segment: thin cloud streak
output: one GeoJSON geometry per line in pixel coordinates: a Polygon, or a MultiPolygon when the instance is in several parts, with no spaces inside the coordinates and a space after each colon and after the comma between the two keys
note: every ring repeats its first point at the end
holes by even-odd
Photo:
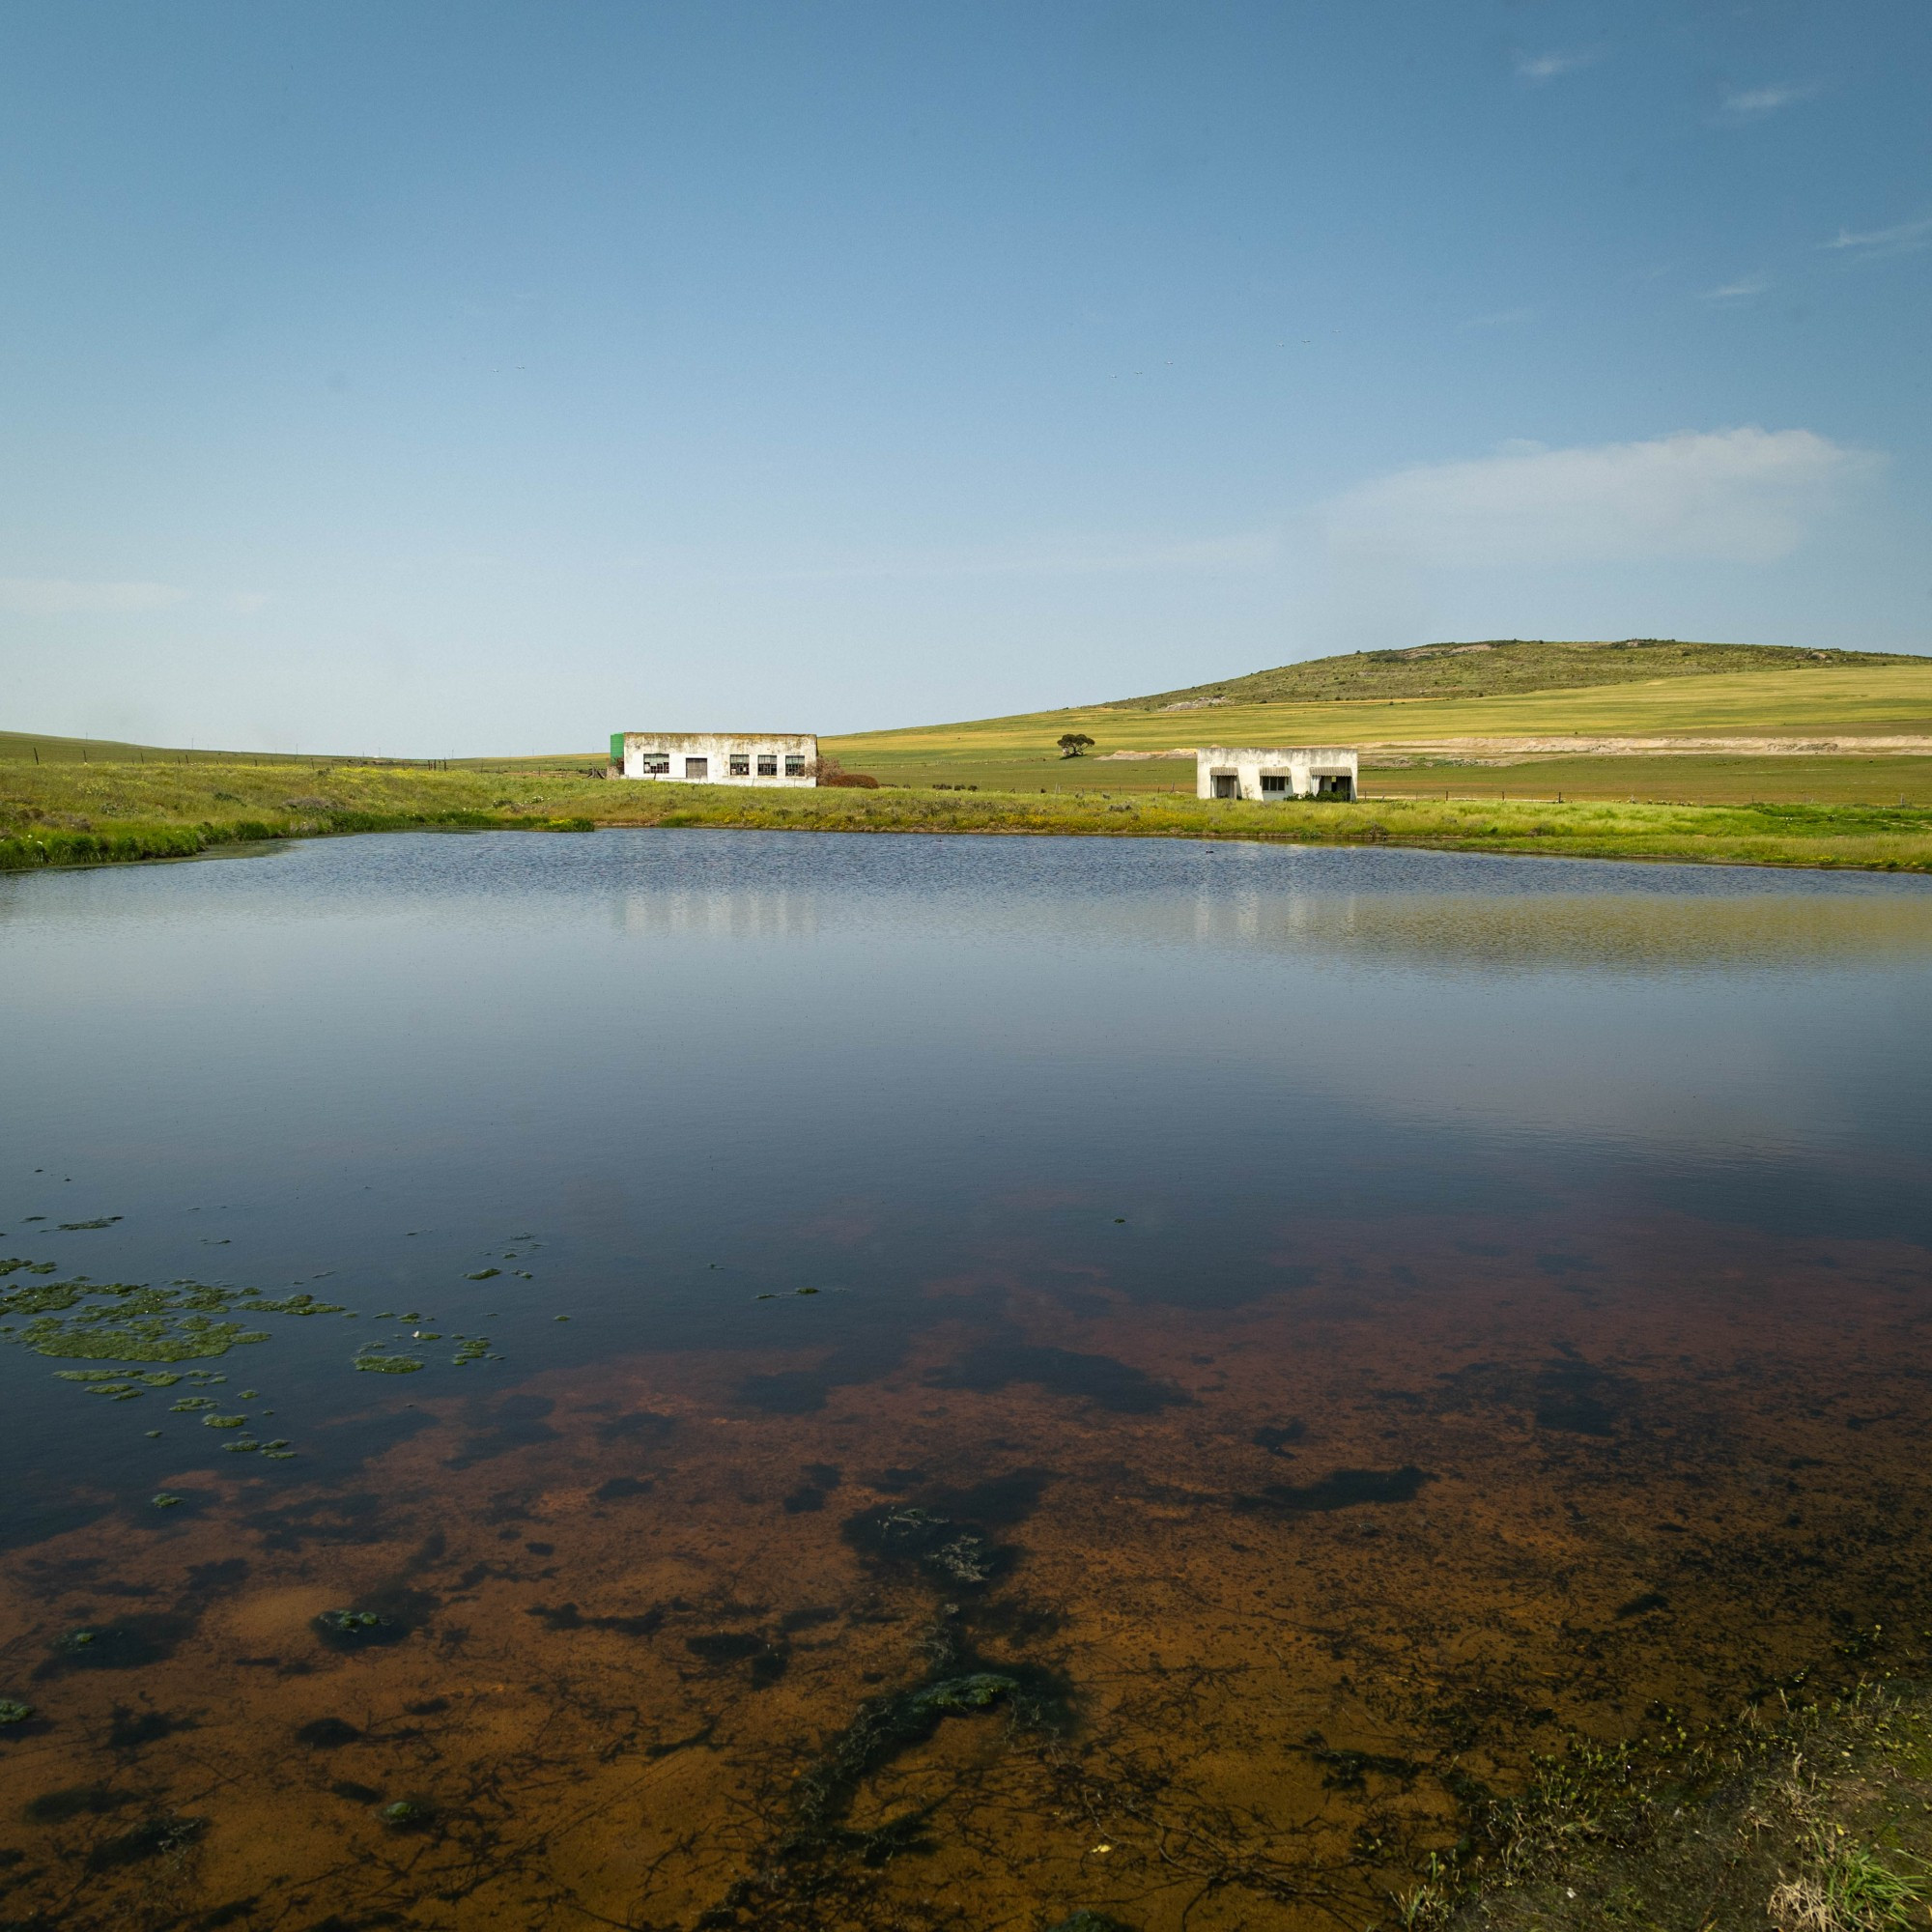
{"type": "Polygon", "coordinates": [[[1859,250],[1861,260],[1916,251],[1932,244],[1932,215],[1873,231],[1858,232],[1841,229],[1837,237],[1821,245],[1832,250],[1859,250]]]}
{"type": "Polygon", "coordinates": [[[1576,71],[1594,64],[1601,56],[1601,49],[1581,49],[1566,51],[1551,51],[1536,55],[1519,52],[1514,61],[1515,71],[1519,78],[1533,85],[1540,85],[1566,73],[1576,71]]]}
{"type": "Polygon", "coordinates": [[[1712,303],[1733,303],[1747,300],[1764,293],[1773,285],[1769,277],[1757,276],[1743,279],[1701,292],[1696,299],[1712,303]]]}
{"type": "Polygon", "coordinates": [[[188,593],[173,585],[152,582],[91,582],[45,578],[0,578],[0,609],[21,615],[132,614],[167,608],[184,600],[188,593]]]}
{"type": "Polygon", "coordinates": [[[1775,84],[1751,90],[1732,90],[1724,95],[1720,103],[1722,111],[1728,117],[1741,120],[1759,119],[1809,98],[1816,92],[1816,87],[1775,84]]]}

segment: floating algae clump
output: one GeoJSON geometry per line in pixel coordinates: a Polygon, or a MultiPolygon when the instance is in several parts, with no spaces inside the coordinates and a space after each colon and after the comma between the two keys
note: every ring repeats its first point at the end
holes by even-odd
{"type": "Polygon", "coordinates": [[[913,1694],[913,1708],[948,1715],[961,1714],[987,1709],[1020,1688],[1015,1678],[1000,1672],[980,1672],[957,1678],[942,1681],[913,1694]]]}
{"type": "Polygon", "coordinates": [[[200,1317],[186,1317],[171,1334],[165,1322],[154,1320],[113,1328],[104,1322],[83,1324],[82,1317],[68,1324],[50,1319],[33,1322],[19,1335],[20,1343],[45,1355],[70,1358],[169,1362],[218,1357],[235,1345],[263,1343],[270,1339],[267,1331],[248,1331],[238,1322],[218,1322],[200,1317]]]}
{"type": "Polygon", "coordinates": [[[333,1634],[353,1636],[379,1628],[384,1620],[374,1611],[352,1609],[337,1609],[321,1612],[314,1620],[319,1627],[333,1634]]]}
{"type": "Polygon", "coordinates": [[[463,1342],[452,1358],[454,1365],[464,1366],[475,1361],[489,1358],[490,1342],[488,1337],[475,1337],[463,1342]]]}
{"type": "Polygon", "coordinates": [[[354,1365],[357,1371],[390,1374],[406,1374],[417,1372],[425,1366],[423,1362],[411,1357],[391,1356],[375,1353],[360,1353],[355,1358],[354,1365]]]}
{"type": "Polygon", "coordinates": [[[114,1370],[63,1370],[53,1372],[56,1378],[89,1385],[99,1391],[124,1389],[136,1383],[154,1387],[168,1387],[179,1383],[184,1378],[179,1374],[161,1371],[140,1372],[125,1372],[114,1370]]]}
{"type": "Polygon", "coordinates": [[[159,1289],[143,1284],[95,1283],[83,1276],[62,1281],[31,1284],[0,1293],[0,1314],[33,1317],[14,1337],[15,1344],[47,1356],[130,1362],[174,1362],[221,1356],[233,1346],[269,1340],[267,1331],[248,1330],[240,1322],[213,1319],[247,1303],[240,1292],[184,1280],[159,1289]]]}
{"type": "MultiPolygon", "coordinates": [[[[130,1283],[98,1283],[80,1275],[0,1288],[0,1315],[26,1318],[22,1326],[0,1322],[0,1339],[51,1357],[120,1363],[185,1363],[223,1356],[234,1347],[268,1342],[271,1332],[245,1323],[270,1315],[308,1316],[345,1313],[340,1304],[325,1303],[304,1293],[270,1300],[260,1289],[209,1284],[183,1277],[160,1287],[130,1283]]],[[[169,1389],[185,1381],[203,1389],[227,1379],[212,1370],[116,1368],[56,1370],[56,1377],[111,1401],[138,1400],[148,1389],[169,1389]]],[[[170,1405],[173,1413],[214,1410],[217,1402],[204,1395],[184,1393],[170,1405]]],[[[52,1264],[0,1262],[0,1281],[23,1268],[32,1273],[45,1273],[52,1264]]],[[[206,1425],[219,1429],[240,1429],[248,1417],[202,1415],[206,1425]]],[[[259,1446],[277,1461],[293,1456],[284,1441],[259,1446]]]]}
{"type": "MultiPolygon", "coordinates": [[[[218,1357],[236,1346],[266,1342],[270,1333],[220,1316],[304,1315],[342,1312],[338,1305],[323,1303],[304,1293],[278,1300],[264,1299],[260,1291],[179,1279],[163,1287],[125,1283],[97,1283],[78,1275],[62,1281],[27,1284],[0,1293],[0,1314],[32,1318],[14,1337],[16,1344],[49,1356],[131,1362],[174,1362],[218,1357]]],[[[146,1377],[151,1385],[168,1385],[146,1377]]]]}
{"type": "Polygon", "coordinates": [[[968,1718],[1006,1705],[1018,1727],[1050,1730],[1063,1729],[1068,1718],[1066,1686],[1053,1674],[1026,1663],[1000,1670],[974,1667],[979,1661],[949,1647],[931,1677],[911,1689],[881,1694],[863,1704],[853,1721],[830,1740],[818,1759],[800,1776],[793,1792],[793,1822],[784,1843],[794,1851],[832,1845],[846,1837],[841,1822],[863,1781],[902,1752],[926,1739],[948,1719],[968,1718]]]}
{"type": "Polygon", "coordinates": [[[154,1495],[151,1499],[153,1507],[164,1509],[180,1506],[185,1499],[177,1493],[162,1492],[154,1495]]]}
{"type": "Polygon", "coordinates": [[[845,1539],[863,1551],[882,1559],[914,1565],[946,1585],[976,1587],[985,1584],[1000,1567],[1001,1553],[979,1528],[917,1505],[885,1505],[862,1513],[845,1523],[845,1539]]]}
{"type": "Polygon", "coordinates": [[[12,1698],[0,1698],[0,1726],[14,1725],[28,1720],[34,1714],[34,1707],[12,1698]]]}
{"type": "MultiPolygon", "coordinates": [[[[87,1378],[85,1392],[109,1398],[116,1401],[137,1399],[145,1392],[143,1388],[119,1377],[118,1372],[107,1372],[103,1375],[87,1378]]],[[[81,1379],[80,1376],[70,1373],[66,1378],[81,1379]]]]}
{"type": "Polygon", "coordinates": [[[344,1304],[327,1303],[305,1293],[297,1293],[277,1299],[263,1299],[259,1290],[245,1289],[240,1292],[240,1297],[250,1314],[284,1314],[301,1317],[348,1313],[344,1304]]]}

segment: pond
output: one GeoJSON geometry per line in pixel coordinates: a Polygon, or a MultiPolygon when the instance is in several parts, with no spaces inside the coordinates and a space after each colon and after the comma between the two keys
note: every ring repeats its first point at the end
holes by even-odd
{"type": "Polygon", "coordinates": [[[69,1927],[1134,1927],[1142,1932],[1367,1923],[1542,1753],[1734,1709],[1801,1673],[1854,1667],[1932,1624],[1927,1256],[1932,1243],[1932,889],[1911,880],[1158,841],[649,832],[323,840],[247,859],[0,880],[0,1281],[1,1915],[69,1927]]]}

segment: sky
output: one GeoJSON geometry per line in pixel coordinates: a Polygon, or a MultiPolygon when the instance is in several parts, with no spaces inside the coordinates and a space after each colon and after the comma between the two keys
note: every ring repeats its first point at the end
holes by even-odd
{"type": "Polygon", "coordinates": [[[1455,639],[1668,637],[1932,651],[1932,12],[1919,0],[1594,6],[1576,0],[18,0],[0,14],[0,726],[171,743],[433,756],[593,749],[618,728],[846,731],[1101,701],[1339,652],[1455,639]]]}

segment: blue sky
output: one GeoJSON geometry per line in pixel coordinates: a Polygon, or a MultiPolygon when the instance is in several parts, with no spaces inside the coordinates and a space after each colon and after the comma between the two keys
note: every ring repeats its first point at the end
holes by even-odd
{"type": "Polygon", "coordinates": [[[1931,649],[1932,15],[1922,4],[1100,4],[1095,0],[596,4],[99,4],[46,0],[0,18],[0,374],[9,448],[0,500],[0,653],[10,727],[273,748],[431,753],[591,748],[617,727],[852,729],[1104,699],[1320,654],[1447,638],[1666,636],[1931,649]]]}

